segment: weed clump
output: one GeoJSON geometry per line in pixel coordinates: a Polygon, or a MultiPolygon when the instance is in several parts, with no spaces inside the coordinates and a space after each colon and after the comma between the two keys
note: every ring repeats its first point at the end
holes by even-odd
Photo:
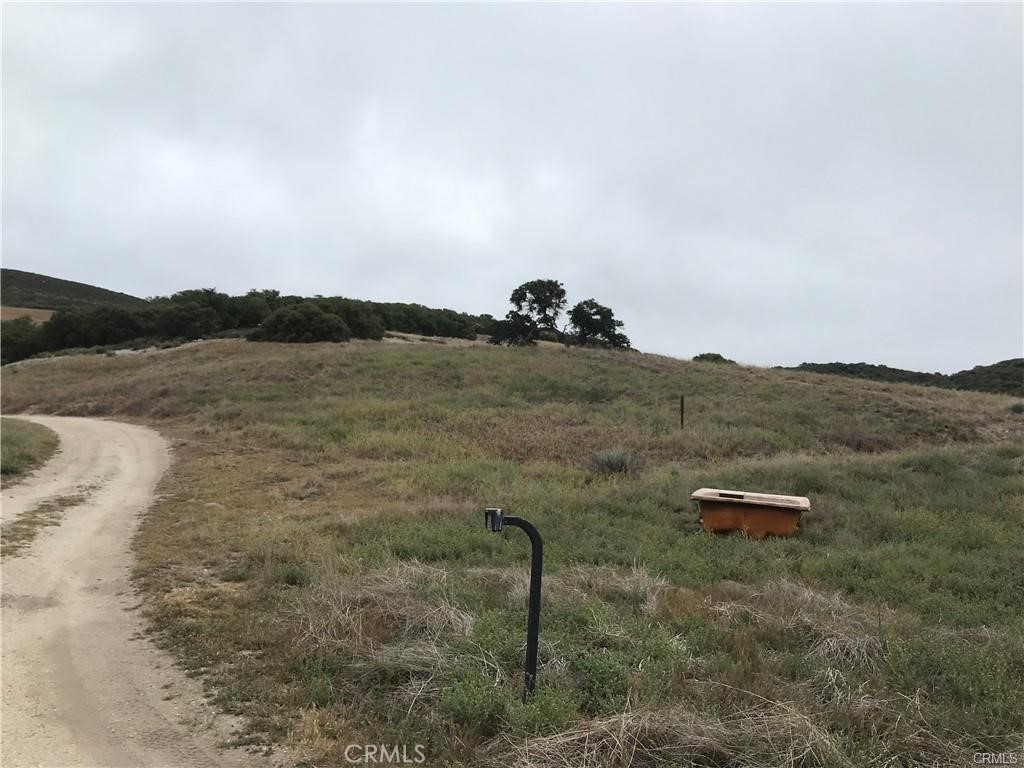
{"type": "Polygon", "coordinates": [[[425,586],[446,582],[448,573],[444,570],[416,564],[400,564],[355,583],[336,572],[325,572],[296,608],[302,627],[302,638],[315,651],[329,654],[344,650],[350,653],[358,651],[365,661],[395,659],[397,649],[403,649],[409,662],[417,654],[408,652],[415,646],[427,646],[429,658],[439,658],[437,646],[442,637],[466,635],[472,626],[473,617],[459,608],[445,594],[429,595],[422,591],[425,586]]]}
{"type": "Polygon", "coordinates": [[[601,475],[627,474],[636,474],[644,467],[643,457],[628,449],[622,448],[614,448],[595,452],[590,459],[589,465],[591,470],[601,475]]]}
{"type": "Polygon", "coordinates": [[[281,562],[275,564],[272,568],[272,580],[276,584],[292,587],[304,587],[309,585],[311,578],[308,568],[304,564],[295,562],[281,562]]]}

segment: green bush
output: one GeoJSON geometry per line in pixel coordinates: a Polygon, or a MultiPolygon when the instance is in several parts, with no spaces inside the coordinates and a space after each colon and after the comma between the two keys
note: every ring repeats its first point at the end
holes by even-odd
{"type": "Polygon", "coordinates": [[[367,302],[337,297],[322,299],[317,299],[315,303],[326,312],[340,317],[350,329],[351,337],[378,340],[383,338],[385,331],[385,324],[374,308],[372,302],[367,302]]]}
{"type": "Polygon", "coordinates": [[[508,714],[508,722],[515,733],[525,735],[537,735],[557,732],[567,727],[576,718],[576,706],[571,696],[562,691],[539,689],[527,703],[517,702],[511,705],[508,714]]]}
{"type": "Polygon", "coordinates": [[[1010,408],[1011,412],[1019,414],[1024,413],[1024,402],[1017,402],[1012,404],[1011,404],[1010,408]]]}
{"type": "Polygon", "coordinates": [[[308,586],[311,581],[311,577],[307,566],[301,563],[291,562],[278,562],[272,568],[271,573],[272,581],[277,584],[296,587],[308,586]]]}
{"type": "Polygon", "coordinates": [[[727,358],[718,353],[702,353],[695,356],[692,360],[696,362],[705,362],[718,363],[735,364],[735,361],[727,358]]]}
{"type": "Polygon", "coordinates": [[[327,342],[345,342],[351,337],[350,329],[340,317],[325,312],[315,302],[304,302],[276,309],[249,338],[256,341],[276,341],[296,343],[327,342]]]}
{"type": "Polygon", "coordinates": [[[443,686],[440,698],[441,707],[452,720],[475,729],[482,735],[489,736],[496,732],[505,715],[508,702],[504,689],[477,669],[468,664],[458,665],[450,672],[443,686]]]}
{"type": "Polygon", "coordinates": [[[610,714],[621,710],[625,704],[629,686],[628,672],[620,659],[610,653],[600,651],[576,659],[572,664],[572,671],[576,677],[581,710],[592,715],[610,714]]]}
{"type": "Polygon", "coordinates": [[[30,357],[44,350],[44,344],[40,328],[28,316],[4,321],[0,325],[0,339],[2,339],[2,363],[14,362],[30,357]]]}
{"type": "MultiPolygon", "coordinates": [[[[161,309],[157,316],[156,323],[157,334],[163,338],[183,338],[187,340],[198,339],[216,332],[222,328],[218,314],[213,308],[195,303],[175,303],[161,309]]],[[[130,335],[126,330],[124,337],[115,341],[125,340],[141,334],[137,333],[130,335]]],[[[111,341],[96,341],[95,343],[115,343],[111,341]]]]}

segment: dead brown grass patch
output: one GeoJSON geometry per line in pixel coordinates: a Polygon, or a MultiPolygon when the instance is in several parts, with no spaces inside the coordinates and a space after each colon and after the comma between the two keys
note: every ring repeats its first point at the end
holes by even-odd
{"type": "Polygon", "coordinates": [[[683,708],[654,711],[632,711],[605,718],[586,721],[564,732],[523,741],[500,740],[490,746],[485,764],[515,768],[630,768],[642,766],[775,766],[779,768],[850,765],[834,738],[811,718],[783,703],[768,702],[721,719],[683,708]]]}
{"type": "Polygon", "coordinates": [[[886,642],[882,627],[895,623],[896,618],[891,611],[879,607],[874,617],[867,617],[862,610],[845,600],[837,593],[824,592],[785,580],[770,582],[756,589],[737,586],[744,595],[720,601],[708,601],[708,611],[727,626],[750,623],[804,637],[809,646],[808,654],[831,666],[875,671],[886,652],[886,642]]]}
{"type": "Polygon", "coordinates": [[[54,313],[54,310],[46,309],[30,308],[10,306],[0,306],[0,320],[5,321],[26,317],[32,320],[37,325],[44,323],[50,319],[54,313]]]}
{"type": "Polygon", "coordinates": [[[321,578],[294,606],[302,628],[301,639],[318,652],[331,653],[343,648],[348,652],[365,652],[372,658],[400,647],[407,657],[414,660],[439,658],[437,647],[442,637],[465,636],[472,629],[472,617],[444,596],[443,588],[450,575],[446,570],[415,563],[405,563],[356,578],[341,573],[330,565],[320,570],[321,578]],[[441,587],[431,596],[424,595],[423,586],[441,587]]]}

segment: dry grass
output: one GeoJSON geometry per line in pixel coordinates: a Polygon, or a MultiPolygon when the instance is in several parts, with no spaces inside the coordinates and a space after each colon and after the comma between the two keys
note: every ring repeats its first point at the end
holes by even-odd
{"type": "Polygon", "coordinates": [[[409,670],[433,670],[441,657],[438,647],[443,640],[466,635],[472,630],[473,617],[453,603],[442,591],[450,575],[446,570],[415,563],[403,563],[359,577],[343,575],[332,562],[319,570],[321,575],[316,584],[301,597],[294,607],[301,627],[300,638],[317,653],[336,653],[342,650],[374,663],[408,661],[409,670]],[[442,589],[432,598],[424,594],[424,586],[442,589]]]}
{"type": "Polygon", "coordinates": [[[24,317],[30,318],[35,324],[39,325],[49,320],[54,313],[54,310],[8,306],[0,306],[0,321],[12,320],[24,317]]]}
{"type": "Polygon", "coordinates": [[[683,362],[656,357],[574,349],[516,350],[424,344],[384,344],[373,342],[295,346],[220,339],[135,357],[78,356],[17,363],[5,368],[4,406],[9,412],[37,409],[69,415],[111,415],[185,421],[196,426],[235,430],[287,421],[299,412],[338,406],[335,418],[360,420],[366,415],[352,400],[389,415],[385,430],[393,436],[411,428],[431,441],[452,440],[491,456],[518,461],[557,461],[583,467],[594,453],[621,445],[646,461],[711,460],[817,450],[873,450],[952,441],[1003,439],[1021,431],[1020,419],[1009,411],[1009,397],[903,385],[892,385],[811,374],[683,362]],[[678,393],[688,393],[689,427],[678,431],[678,393]],[[265,412],[269,402],[280,409],[275,415],[265,412]],[[60,366],[60,377],[48,374],[51,366],[60,366]]]}
{"type": "Polygon", "coordinates": [[[767,582],[756,590],[736,584],[733,589],[744,596],[735,599],[708,604],[709,611],[727,625],[748,624],[775,629],[790,634],[803,636],[809,644],[808,654],[829,667],[856,668],[871,672],[876,671],[886,651],[885,630],[897,621],[892,611],[878,607],[874,615],[868,617],[862,608],[853,605],[836,593],[826,593],[784,580],[767,582]]]}
{"type": "Polygon", "coordinates": [[[884,725],[877,749],[852,759],[847,745],[829,729],[827,713],[807,714],[795,703],[753,697],[755,703],[719,717],[682,707],[659,710],[632,710],[604,718],[583,721],[564,732],[525,740],[507,737],[492,740],[481,754],[481,764],[517,768],[650,768],[657,766],[694,766],[742,768],[809,768],[840,768],[857,765],[915,768],[970,765],[978,745],[951,743],[932,730],[921,715],[919,699],[904,697],[884,701],[863,696],[854,705],[864,716],[884,725]]]}
{"type": "Polygon", "coordinates": [[[812,719],[781,702],[764,702],[760,706],[719,718],[682,708],[653,711],[630,711],[610,717],[586,721],[564,732],[527,740],[502,740],[492,745],[486,764],[516,768],[626,768],[682,765],[791,768],[811,766],[851,766],[833,737],[812,719]]]}

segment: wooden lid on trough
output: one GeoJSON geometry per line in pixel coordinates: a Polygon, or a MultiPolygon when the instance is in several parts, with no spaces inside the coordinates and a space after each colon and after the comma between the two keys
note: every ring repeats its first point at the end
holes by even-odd
{"type": "Polygon", "coordinates": [[[758,493],[730,490],[707,488],[700,488],[691,495],[691,500],[702,501],[715,501],[785,508],[809,512],[810,506],[809,498],[804,497],[758,493]]]}

